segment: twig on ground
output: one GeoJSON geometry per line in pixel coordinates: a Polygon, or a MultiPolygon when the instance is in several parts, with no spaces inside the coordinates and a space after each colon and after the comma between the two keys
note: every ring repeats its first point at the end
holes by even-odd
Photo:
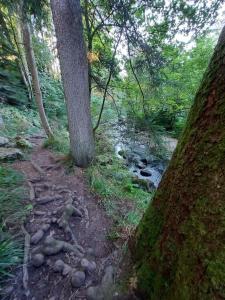
{"type": "Polygon", "coordinates": [[[27,297],[31,294],[30,293],[28,286],[29,278],[28,271],[27,267],[29,258],[30,244],[30,235],[26,230],[24,226],[24,225],[21,226],[22,230],[25,236],[24,248],[24,252],[23,269],[23,289],[24,287],[26,297],[27,297]]]}

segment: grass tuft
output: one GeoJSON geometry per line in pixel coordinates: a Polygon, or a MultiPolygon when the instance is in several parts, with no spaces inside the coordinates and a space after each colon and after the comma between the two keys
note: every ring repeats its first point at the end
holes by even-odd
{"type": "Polygon", "coordinates": [[[116,239],[120,237],[124,239],[128,238],[131,230],[132,230],[136,227],[140,220],[153,195],[141,189],[135,188],[132,182],[132,177],[123,161],[119,160],[114,154],[113,149],[106,137],[102,134],[97,137],[96,146],[97,158],[95,164],[94,164],[86,170],[86,175],[88,179],[91,190],[101,197],[100,203],[105,208],[106,212],[114,222],[113,230],[108,235],[110,239],[116,239]],[[103,154],[104,152],[104,160],[103,158],[103,154]]]}
{"type": "Polygon", "coordinates": [[[24,179],[23,175],[19,172],[9,168],[1,167],[0,165],[0,188],[8,188],[21,185],[23,183],[24,179]]]}
{"type": "Polygon", "coordinates": [[[26,191],[24,187],[23,188],[24,179],[23,175],[19,172],[5,166],[1,166],[0,169],[0,233],[0,281],[2,281],[6,276],[10,276],[11,268],[20,262],[23,252],[22,248],[22,244],[15,235],[15,229],[19,227],[22,223],[28,211],[32,209],[31,205],[24,205],[24,200],[26,197],[26,191]]]}
{"type": "Polygon", "coordinates": [[[67,131],[63,131],[60,133],[56,133],[53,138],[50,138],[46,139],[43,145],[44,147],[52,150],[58,153],[63,154],[68,154],[70,149],[69,144],[69,140],[68,133],[67,131]]]}
{"type": "Polygon", "coordinates": [[[11,268],[21,262],[22,257],[23,255],[22,244],[12,236],[11,235],[0,230],[0,280],[6,276],[11,276],[10,272],[11,268]]]}

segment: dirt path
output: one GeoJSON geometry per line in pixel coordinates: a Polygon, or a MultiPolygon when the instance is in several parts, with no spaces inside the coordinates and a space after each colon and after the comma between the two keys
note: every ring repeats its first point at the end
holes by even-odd
{"type": "Polygon", "coordinates": [[[98,199],[89,192],[84,179],[82,170],[75,167],[73,172],[68,172],[61,163],[57,162],[56,155],[40,146],[41,140],[34,137],[30,140],[35,146],[31,156],[31,160],[14,162],[14,167],[24,173],[30,186],[32,199],[33,211],[28,217],[25,225],[25,229],[31,237],[27,268],[29,277],[27,291],[23,286],[23,272],[21,267],[8,288],[9,292],[3,299],[26,300],[44,300],[103,299],[111,299],[109,290],[112,284],[114,269],[120,258],[120,254],[113,243],[106,236],[112,224],[98,204],[98,199]],[[98,288],[89,288],[94,286],[98,288]]]}

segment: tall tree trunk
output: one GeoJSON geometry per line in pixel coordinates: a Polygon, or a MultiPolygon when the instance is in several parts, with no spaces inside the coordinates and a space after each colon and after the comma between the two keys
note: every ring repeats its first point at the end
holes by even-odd
{"type": "Polygon", "coordinates": [[[188,300],[195,299],[225,299],[225,183],[225,38],[225,27],[224,27],[212,58],[196,97],[188,118],[186,127],[153,201],[150,205],[137,229],[135,239],[131,245],[131,250],[136,261],[138,288],[144,299],[188,300]]]}
{"type": "Polygon", "coordinates": [[[71,151],[77,166],[85,167],[94,159],[94,142],[92,126],[91,122],[90,105],[88,78],[88,67],[86,51],[83,38],[82,20],[80,2],[79,0],[51,0],[51,4],[57,40],[57,46],[59,55],[60,63],[68,114],[71,151]]]}
{"type": "Polygon", "coordinates": [[[28,23],[24,20],[23,21],[22,27],[23,33],[23,41],[26,55],[27,63],[32,79],[33,87],[35,99],[38,109],[42,125],[48,137],[53,137],[53,134],[48,122],[45,112],[43,104],[42,95],[40,87],[37,68],[34,54],[32,44],[30,30],[28,23]]]}
{"type": "MultiPolygon", "coordinates": [[[[91,26],[90,25],[88,13],[89,13],[88,8],[88,0],[85,0],[84,3],[84,17],[86,26],[87,36],[87,43],[88,51],[91,55],[93,48],[93,42],[91,26]]],[[[91,90],[92,72],[91,63],[92,62],[88,61],[88,69],[89,87],[89,93],[91,97],[91,90]]]]}

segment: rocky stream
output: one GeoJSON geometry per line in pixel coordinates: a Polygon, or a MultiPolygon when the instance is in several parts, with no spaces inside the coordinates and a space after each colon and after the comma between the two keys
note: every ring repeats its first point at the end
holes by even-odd
{"type": "Polygon", "coordinates": [[[110,131],[110,136],[115,149],[116,156],[121,159],[125,160],[126,165],[131,173],[133,177],[133,183],[136,188],[140,187],[148,190],[149,191],[153,190],[157,188],[161,180],[162,176],[166,169],[173,152],[175,149],[177,144],[177,140],[173,138],[164,136],[160,137],[160,149],[163,150],[163,155],[156,152],[158,146],[153,140],[149,142],[148,137],[142,133],[127,133],[127,128],[124,126],[115,126],[110,131]]]}

